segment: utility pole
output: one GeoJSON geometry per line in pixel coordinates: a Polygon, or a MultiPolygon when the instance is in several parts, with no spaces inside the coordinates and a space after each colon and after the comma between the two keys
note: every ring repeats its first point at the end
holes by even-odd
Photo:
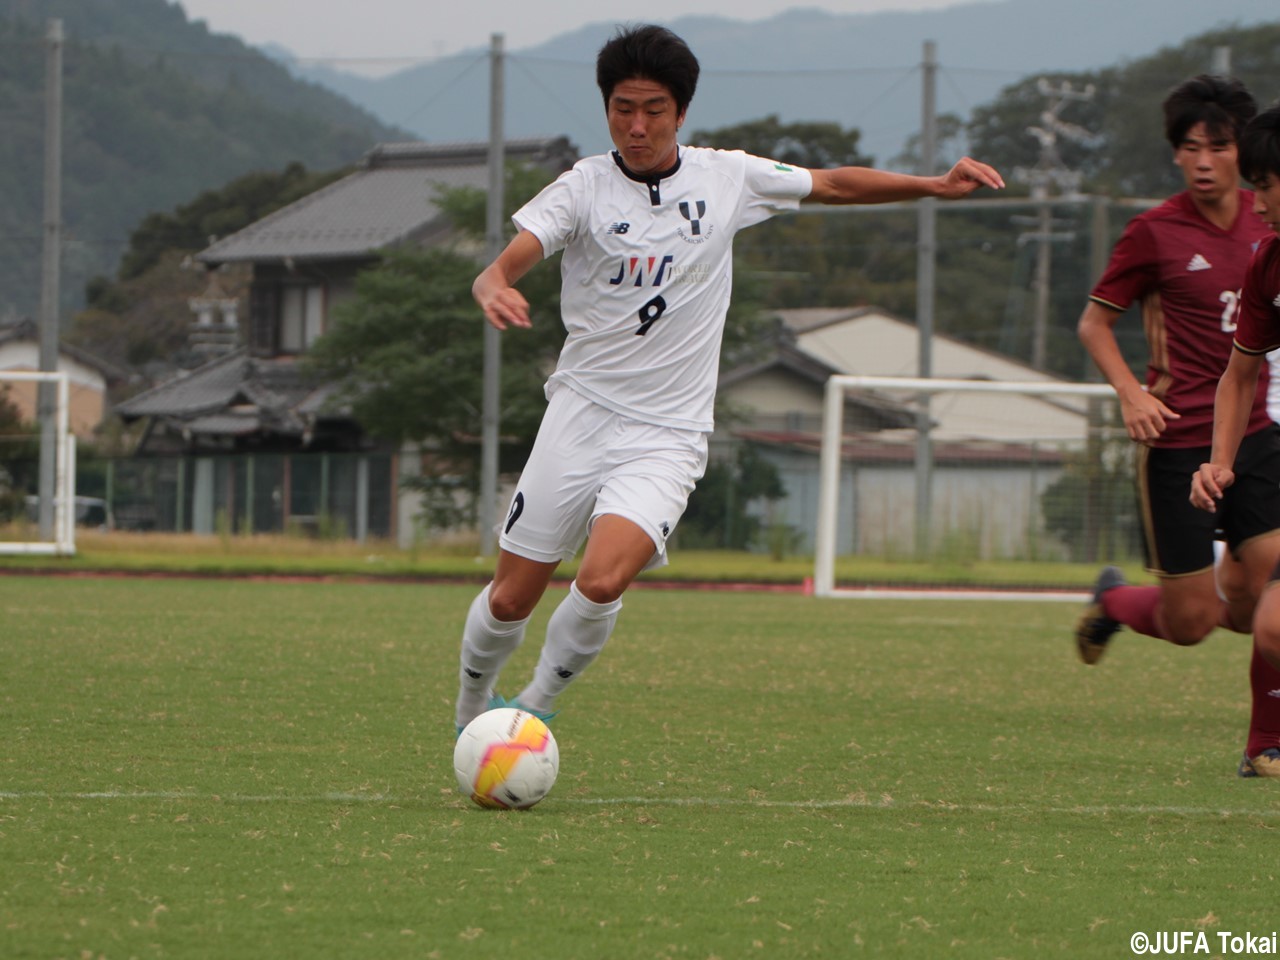
{"type": "MultiPolygon", "coordinates": [[[[42,283],[40,310],[39,367],[41,372],[54,372],[58,369],[60,259],[61,251],[61,141],[63,28],[61,19],[50,19],[47,24],[46,49],[42,283]]],[[[48,381],[38,384],[37,405],[40,433],[38,530],[42,540],[53,537],[55,488],[57,458],[56,427],[56,386],[48,381]]],[[[65,504],[64,509],[74,511],[74,504],[65,504]]]]}
{"type": "MultiPolygon", "coordinates": [[[[501,339],[500,332],[486,321],[483,325],[484,336],[482,415],[482,435],[479,518],[481,556],[489,557],[495,554],[496,505],[499,450],[501,339]]],[[[486,256],[490,263],[499,255],[503,246],[504,180],[504,80],[503,35],[491,35],[490,122],[488,169],[489,179],[486,212],[486,256]]]]}
{"type": "MultiPolygon", "coordinates": [[[[936,230],[937,200],[923,197],[918,203],[917,280],[916,303],[918,347],[918,377],[932,377],[932,346],[936,297],[936,230]]],[[[917,558],[927,557],[931,546],[933,456],[931,428],[930,393],[920,393],[917,402],[917,438],[915,484],[915,547],[917,558]]],[[[922,77],[922,102],[920,175],[929,177],[935,174],[937,137],[936,96],[937,59],[935,42],[927,39],[923,46],[922,77]]]]}
{"type": "Polygon", "coordinates": [[[1055,186],[1068,198],[1080,197],[1081,173],[1066,168],[1058,151],[1059,137],[1082,143],[1090,143],[1096,138],[1083,128],[1062,120],[1059,115],[1069,102],[1091,100],[1096,88],[1089,84],[1082,90],[1075,90],[1068,81],[1055,87],[1042,77],[1038,84],[1038,91],[1049,100],[1049,106],[1040,114],[1041,125],[1027,128],[1040,144],[1040,154],[1035,168],[1015,168],[1015,177],[1031,185],[1031,198],[1039,204],[1036,218],[1013,218],[1014,222],[1035,227],[1034,232],[1021,234],[1018,239],[1019,246],[1031,241],[1038,242],[1034,287],[1036,295],[1032,337],[1031,364],[1038,371],[1046,368],[1050,299],[1051,243],[1074,239],[1074,233],[1054,231],[1068,223],[1052,218],[1051,188],[1055,186]]]}
{"type": "Polygon", "coordinates": [[[1229,76],[1231,73],[1231,57],[1232,47],[1225,45],[1214,47],[1212,54],[1210,72],[1219,76],[1229,76]]]}

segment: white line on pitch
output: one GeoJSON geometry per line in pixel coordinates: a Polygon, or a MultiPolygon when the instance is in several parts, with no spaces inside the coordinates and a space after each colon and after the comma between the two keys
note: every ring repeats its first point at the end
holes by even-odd
{"type": "MultiPolygon", "coordinates": [[[[1243,809],[1166,805],[1102,805],[1041,807],[1030,805],[967,804],[944,801],[909,801],[857,798],[788,801],[744,798],[700,798],[627,796],[587,798],[552,797],[549,803],[588,806],[748,807],[805,810],[868,809],[907,809],[945,813],[1016,814],[1041,813],[1091,816],[1110,815],[1166,815],[1192,817],[1253,817],[1280,820],[1280,809],[1243,809]]],[[[0,791],[0,800],[49,800],[53,801],[122,800],[131,801],[144,800],[215,802],[238,804],[284,804],[339,803],[391,804],[422,803],[424,798],[399,798],[384,794],[335,792],[304,796],[225,794],[199,794],[176,791],[98,791],[84,792],[0,791]]]]}

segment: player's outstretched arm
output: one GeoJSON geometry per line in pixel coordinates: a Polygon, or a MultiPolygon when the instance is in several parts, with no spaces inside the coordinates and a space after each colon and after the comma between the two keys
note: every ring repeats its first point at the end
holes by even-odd
{"type": "Polygon", "coordinates": [[[474,281],[472,291],[474,299],[481,308],[487,321],[499,331],[509,327],[530,328],[531,324],[527,300],[513,285],[544,257],[541,243],[531,232],[521,230],[502,252],[474,281]]]}
{"type": "Polygon", "coordinates": [[[947,173],[937,176],[926,177],[856,166],[810,170],[814,186],[805,201],[829,204],[874,204],[934,197],[945,199],[960,199],[981,187],[1000,189],[1005,185],[997,170],[987,164],[965,157],[958,161],[947,173]]]}

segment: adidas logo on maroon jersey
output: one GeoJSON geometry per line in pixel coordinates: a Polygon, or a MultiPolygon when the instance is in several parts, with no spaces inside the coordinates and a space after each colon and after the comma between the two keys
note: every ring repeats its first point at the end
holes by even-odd
{"type": "Polygon", "coordinates": [[[1186,268],[1189,272],[1206,270],[1211,269],[1211,264],[1202,254],[1196,253],[1188,263],[1186,268]]]}

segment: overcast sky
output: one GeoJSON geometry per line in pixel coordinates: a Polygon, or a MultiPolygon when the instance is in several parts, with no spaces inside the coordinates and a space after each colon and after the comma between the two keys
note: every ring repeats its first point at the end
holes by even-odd
{"type": "MultiPolygon", "coordinates": [[[[361,64],[353,61],[382,60],[382,70],[403,68],[407,63],[489,45],[491,34],[502,33],[508,50],[521,50],[581,26],[618,17],[617,8],[594,0],[454,0],[362,0],[353,4],[345,0],[316,0],[300,5],[294,0],[179,0],[191,19],[203,19],[214,32],[235,34],[252,45],[279,44],[301,59],[346,60],[333,66],[361,71],[376,69],[377,64],[361,64]]],[[[981,0],[809,0],[797,4],[780,0],[649,0],[642,13],[629,14],[625,19],[664,22],[688,15],[715,14],[741,20],[763,20],[791,8],[816,8],[839,13],[936,9],[981,0]]]]}

